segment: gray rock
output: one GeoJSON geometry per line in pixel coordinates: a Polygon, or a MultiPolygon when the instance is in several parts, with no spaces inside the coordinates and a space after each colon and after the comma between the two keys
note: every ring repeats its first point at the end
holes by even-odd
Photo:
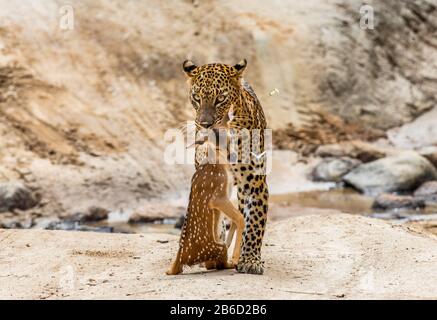
{"type": "Polygon", "coordinates": [[[83,215],[81,221],[85,222],[92,221],[100,221],[108,219],[108,218],[110,211],[104,208],[93,206],[87,209],[89,210],[83,215]]]}
{"type": "Polygon", "coordinates": [[[378,196],[373,203],[372,208],[376,210],[384,210],[399,209],[403,208],[406,209],[410,209],[425,208],[425,201],[421,199],[416,198],[412,196],[405,195],[401,195],[389,194],[385,193],[378,196]]]}
{"type": "Polygon", "coordinates": [[[22,210],[27,210],[32,208],[36,206],[39,202],[39,197],[33,194],[31,190],[23,184],[19,182],[8,182],[6,183],[0,183],[0,212],[5,212],[17,209],[22,210]]]}
{"type": "Polygon", "coordinates": [[[167,221],[174,221],[178,219],[182,215],[183,215],[186,209],[183,207],[179,207],[169,205],[155,204],[148,204],[150,205],[145,205],[138,209],[129,216],[128,223],[133,224],[153,223],[160,222],[164,223],[167,221]]]}
{"type": "MultiPolygon", "coordinates": [[[[418,149],[419,154],[426,158],[427,159],[437,168],[437,147],[435,146],[429,146],[431,147],[426,147],[419,150],[418,149]]],[[[437,118],[433,120],[437,122],[437,118]]]]}
{"type": "Polygon", "coordinates": [[[414,192],[414,196],[418,198],[422,199],[426,201],[437,202],[437,181],[428,181],[423,184],[414,192]]]}
{"type": "Polygon", "coordinates": [[[159,221],[163,221],[164,219],[159,216],[151,215],[153,216],[148,215],[144,215],[139,213],[134,213],[129,217],[128,222],[130,224],[136,224],[149,223],[153,223],[159,221]]]}
{"type": "Polygon", "coordinates": [[[67,217],[63,218],[64,221],[89,222],[93,222],[100,221],[108,219],[108,218],[110,211],[104,208],[99,207],[95,206],[91,206],[84,212],[79,212],[67,217]]]}
{"type": "Polygon", "coordinates": [[[7,229],[28,229],[32,227],[33,227],[34,223],[32,218],[28,218],[14,217],[15,218],[11,218],[0,221],[0,228],[7,229]]]}
{"type": "Polygon", "coordinates": [[[424,182],[432,180],[437,180],[437,171],[429,161],[418,154],[414,152],[406,152],[397,156],[389,157],[372,162],[360,165],[343,177],[343,181],[361,191],[373,195],[385,192],[410,191],[414,190],[424,182]]]}
{"type": "Polygon", "coordinates": [[[315,155],[322,157],[336,157],[334,158],[346,157],[350,158],[357,159],[364,163],[374,161],[385,157],[389,151],[384,149],[365,142],[359,141],[348,141],[342,143],[322,145],[317,148],[315,155]]]}
{"type": "Polygon", "coordinates": [[[321,181],[340,182],[343,176],[352,170],[352,169],[361,164],[361,161],[345,157],[337,159],[325,159],[320,162],[313,170],[310,175],[312,180],[317,181],[321,181]]]}
{"type": "Polygon", "coordinates": [[[182,229],[182,227],[185,221],[185,216],[183,213],[177,220],[175,224],[175,228],[180,229],[182,229]]]}

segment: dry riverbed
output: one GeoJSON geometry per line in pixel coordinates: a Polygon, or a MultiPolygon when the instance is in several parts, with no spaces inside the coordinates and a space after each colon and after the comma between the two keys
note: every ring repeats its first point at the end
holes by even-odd
{"type": "Polygon", "coordinates": [[[177,248],[177,235],[152,233],[144,234],[110,234],[38,230],[0,230],[0,298],[35,299],[97,299],[102,298],[149,299],[188,298],[199,299],[291,299],[344,299],[363,298],[402,299],[411,298],[437,299],[437,283],[432,281],[437,273],[437,237],[419,230],[375,219],[331,212],[327,216],[324,210],[313,209],[313,214],[270,223],[265,239],[263,254],[266,264],[265,274],[261,276],[239,274],[232,270],[207,272],[197,267],[186,270],[186,274],[178,276],[166,276],[165,272],[177,248]]]}

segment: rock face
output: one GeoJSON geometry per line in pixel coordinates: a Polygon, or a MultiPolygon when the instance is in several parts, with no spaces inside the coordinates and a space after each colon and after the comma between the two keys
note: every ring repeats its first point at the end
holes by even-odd
{"type": "Polygon", "coordinates": [[[33,194],[24,184],[17,182],[13,182],[9,183],[0,183],[0,213],[17,209],[22,210],[27,210],[37,205],[39,201],[38,197],[33,194]]]}
{"type": "MultiPolygon", "coordinates": [[[[369,3],[373,7],[375,15],[375,30],[361,30],[354,20],[362,2],[358,1],[348,1],[342,4],[345,14],[351,18],[340,19],[343,26],[338,38],[343,44],[342,49],[335,47],[334,42],[327,41],[327,45],[333,50],[328,50],[327,60],[337,62],[322,80],[322,88],[326,88],[325,95],[338,98],[337,102],[332,108],[341,112],[350,120],[355,121],[359,119],[365,123],[382,128],[389,128],[401,124],[408,118],[412,119],[417,115],[434,106],[436,101],[435,90],[435,77],[426,78],[428,62],[435,61],[437,54],[435,49],[437,42],[435,37],[430,35],[435,33],[437,17],[437,3],[432,0],[421,0],[417,1],[401,0],[399,1],[373,1],[369,3]],[[398,90],[409,86],[414,89],[408,93],[402,94],[392,94],[398,90]],[[420,84],[422,77],[427,79],[424,84],[420,84]],[[387,103],[391,106],[387,108],[380,108],[387,103]],[[376,101],[386,101],[381,104],[376,101]],[[383,75],[391,75],[387,78],[383,75]],[[417,110],[410,113],[413,109],[417,110]]],[[[434,64],[432,74],[437,75],[434,64]]]]}
{"type": "MultiPolygon", "coordinates": [[[[245,57],[249,60],[246,76],[264,107],[269,126],[276,130],[293,123],[298,127],[308,123],[310,127],[321,120],[311,110],[321,110],[355,124],[384,130],[410,121],[435,104],[437,58],[435,30],[437,18],[436,2],[432,0],[394,0],[372,1],[376,18],[374,30],[359,28],[361,0],[344,0],[278,1],[267,3],[263,0],[196,1],[176,0],[170,4],[156,0],[147,0],[147,7],[141,1],[123,1],[85,0],[73,6],[80,19],[80,26],[71,32],[60,30],[57,13],[60,1],[54,0],[37,1],[21,0],[18,6],[15,1],[0,0],[0,151],[15,161],[24,159],[23,167],[33,166],[33,173],[44,194],[57,201],[69,212],[76,207],[77,201],[94,196],[98,202],[120,210],[138,198],[159,197],[165,192],[171,194],[187,188],[192,173],[187,167],[163,164],[162,153],[167,145],[162,141],[165,131],[193,118],[193,109],[189,101],[181,62],[189,57],[199,64],[215,62],[235,63],[245,57]],[[279,89],[279,94],[269,95],[273,88],[279,89]]],[[[14,172],[12,164],[6,170],[14,172]]]]}
{"type": "Polygon", "coordinates": [[[311,178],[315,181],[340,182],[343,176],[361,163],[359,160],[344,157],[337,159],[325,159],[320,162],[314,169],[310,175],[311,178]]]}
{"type": "Polygon", "coordinates": [[[408,209],[425,208],[425,201],[421,199],[416,198],[412,196],[406,196],[390,194],[382,194],[376,197],[374,204],[373,202],[372,208],[376,210],[385,210],[398,209],[403,208],[408,209]]]}
{"type": "Polygon", "coordinates": [[[418,187],[424,182],[437,179],[437,171],[428,160],[413,152],[406,152],[398,156],[388,157],[372,162],[360,165],[343,177],[343,181],[363,192],[374,195],[384,192],[411,191],[418,187]]]}

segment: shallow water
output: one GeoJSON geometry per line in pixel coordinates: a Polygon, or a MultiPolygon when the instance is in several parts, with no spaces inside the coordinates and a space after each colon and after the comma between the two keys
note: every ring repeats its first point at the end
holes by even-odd
{"type": "Polygon", "coordinates": [[[410,216],[427,215],[437,213],[437,204],[427,204],[427,207],[422,209],[399,209],[382,211],[373,209],[372,205],[375,198],[364,195],[352,189],[334,189],[323,191],[313,191],[275,195],[270,196],[272,203],[277,203],[301,206],[305,208],[333,209],[352,214],[359,214],[378,218],[391,219],[397,219],[410,216]]]}
{"type": "MultiPolygon", "coordinates": [[[[400,222],[409,221],[417,221],[431,219],[437,219],[437,206],[429,206],[424,209],[401,209],[386,211],[376,211],[372,209],[373,198],[359,193],[351,189],[342,189],[321,190],[271,195],[270,202],[279,204],[283,207],[294,206],[305,208],[332,209],[351,214],[358,214],[383,219],[392,220],[396,220],[400,222]]],[[[176,219],[168,219],[154,223],[136,224],[131,224],[127,223],[127,219],[110,219],[107,221],[90,224],[90,226],[104,228],[111,227],[113,232],[124,233],[154,233],[179,234],[179,229],[175,228],[176,219]]],[[[286,216],[281,216],[281,219],[286,218],[286,216]]]]}
{"type": "Polygon", "coordinates": [[[94,227],[104,228],[108,227],[112,228],[112,232],[119,233],[159,233],[172,234],[179,235],[180,229],[175,228],[176,220],[174,219],[166,219],[166,220],[153,223],[146,223],[130,224],[125,221],[115,221],[117,222],[110,221],[106,221],[87,224],[94,227]]]}
{"type": "Polygon", "coordinates": [[[358,193],[350,189],[332,189],[330,190],[322,190],[302,192],[282,194],[278,195],[271,195],[270,200],[273,203],[279,203],[282,205],[292,205],[307,208],[334,209],[347,213],[356,214],[368,214],[372,213],[372,208],[373,198],[358,193]]]}

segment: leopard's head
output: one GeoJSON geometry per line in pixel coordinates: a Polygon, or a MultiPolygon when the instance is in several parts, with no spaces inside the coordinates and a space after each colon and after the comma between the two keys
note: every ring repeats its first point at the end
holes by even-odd
{"type": "Polygon", "coordinates": [[[233,66],[217,63],[204,65],[199,67],[192,62],[188,60],[183,63],[183,69],[189,78],[191,88],[190,93],[191,102],[196,112],[196,123],[199,127],[206,128],[210,128],[219,123],[222,123],[236,102],[240,99],[241,81],[243,73],[247,65],[247,61],[245,59],[233,66]]]}

